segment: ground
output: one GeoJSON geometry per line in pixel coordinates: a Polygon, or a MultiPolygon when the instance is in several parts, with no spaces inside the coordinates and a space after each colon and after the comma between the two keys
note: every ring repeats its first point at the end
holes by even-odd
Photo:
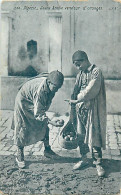
{"type": "MultiPolygon", "coordinates": [[[[13,144],[13,130],[10,129],[13,111],[1,111],[0,132],[0,140],[1,138],[0,147],[0,190],[1,190],[0,194],[9,194],[14,195],[18,194],[29,195],[41,195],[39,194],[48,195],[62,195],[69,194],[79,195],[83,194],[92,195],[101,195],[112,194],[117,195],[121,194],[120,190],[121,188],[121,152],[120,154],[121,146],[121,115],[108,115],[107,122],[107,138],[106,136],[107,144],[107,148],[103,152],[103,166],[106,171],[106,174],[104,178],[98,177],[96,169],[92,163],[91,155],[88,152],[89,165],[83,169],[74,171],[72,168],[75,163],[79,161],[80,155],[78,149],[70,150],[62,149],[58,142],[59,134],[61,129],[55,128],[50,127],[50,141],[52,148],[55,152],[61,156],[58,160],[49,159],[45,158],[43,154],[44,149],[42,141],[38,143],[25,148],[26,169],[19,169],[15,161],[16,148],[13,144]]],[[[55,116],[54,113],[48,113],[51,119],[56,117],[63,118],[65,121],[69,118],[66,116],[55,116]]]]}

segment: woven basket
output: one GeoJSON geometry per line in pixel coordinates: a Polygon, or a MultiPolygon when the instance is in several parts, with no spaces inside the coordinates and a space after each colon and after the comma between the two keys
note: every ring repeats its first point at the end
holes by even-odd
{"type": "Polygon", "coordinates": [[[76,149],[78,146],[77,139],[75,139],[71,141],[67,141],[61,136],[59,136],[59,143],[62,148],[70,150],[72,149],[76,149]]]}
{"type": "Polygon", "coordinates": [[[77,136],[75,135],[73,139],[74,140],[70,140],[68,141],[63,138],[65,137],[64,134],[68,135],[70,132],[74,132],[73,126],[71,122],[69,120],[68,122],[64,128],[62,130],[59,135],[58,140],[59,143],[62,148],[70,150],[72,149],[76,149],[78,146],[77,136]]]}

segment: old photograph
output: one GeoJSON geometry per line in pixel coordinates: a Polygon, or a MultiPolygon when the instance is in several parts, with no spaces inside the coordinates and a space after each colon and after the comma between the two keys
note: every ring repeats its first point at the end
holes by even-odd
{"type": "Polygon", "coordinates": [[[67,195],[79,195],[83,194],[88,195],[121,195],[121,64],[121,0],[99,0],[33,1],[1,0],[0,21],[0,195],[67,195]]]}

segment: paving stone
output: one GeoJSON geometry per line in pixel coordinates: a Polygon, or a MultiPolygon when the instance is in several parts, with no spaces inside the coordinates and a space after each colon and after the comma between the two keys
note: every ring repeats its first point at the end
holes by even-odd
{"type": "Polygon", "coordinates": [[[6,143],[2,142],[0,144],[1,149],[5,147],[6,143]]]}
{"type": "Polygon", "coordinates": [[[109,148],[116,150],[118,147],[118,146],[113,145],[109,148]]]}
{"type": "MultiPolygon", "coordinates": [[[[110,115],[108,115],[107,118],[107,131],[106,142],[106,146],[109,150],[110,147],[112,149],[120,147],[121,140],[120,136],[121,134],[117,137],[116,138],[116,133],[119,134],[119,133],[116,132],[121,132],[119,131],[121,128],[120,129],[121,121],[121,116],[115,115],[116,116],[110,115]],[[117,145],[117,140],[119,144],[117,145]],[[117,139],[118,138],[118,141],[117,139]]],[[[13,132],[10,128],[12,117],[13,111],[3,111],[2,114],[2,119],[0,122],[2,121],[2,126],[4,121],[4,127],[0,127],[3,133],[4,140],[2,141],[1,142],[0,147],[1,151],[5,146],[6,151],[7,149],[11,152],[15,154],[16,150],[16,146],[14,145],[10,145],[14,143],[9,142],[13,140],[13,132]],[[12,147],[8,149],[9,146],[13,146],[12,147]],[[11,143],[7,145],[6,143],[11,143]],[[6,139],[9,138],[11,139],[6,139]],[[4,129],[5,128],[7,129],[4,129]]],[[[58,138],[59,132],[64,127],[60,128],[54,127],[51,124],[50,131],[50,144],[55,151],[64,153],[65,155],[65,150],[61,148],[61,147],[58,142],[58,138]]],[[[27,152],[27,155],[33,148],[33,154],[36,155],[43,155],[44,148],[43,143],[43,141],[41,145],[39,142],[36,144],[34,144],[30,146],[25,147],[25,152],[27,152]],[[38,151],[39,149],[41,151],[38,151]],[[36,149],[37,151],[35,151],[36,149]]],[[[53,112],[47,112],[48,116],[54,120],[57,119],[62,119],[67,122],[69,117],[68,117],[64,115],[62,116],[55,117],[53,112]]],[[[67,153],[73,156],[73,155],[77,155],[78,153],[77,151],[73,153],[71,150],[69,153],[67,149],[66,153],[67,153]]],[[[103,154],[106,156],[106,154],[109,159],[111,154],[110,150],[107,152],[103,154]]],[[[1,138],[1,134],[0,132],[0,136],[1,138]]],[[[6,152],[8,152],[7,150],[6,152]]]]}
{"type": "Polygon", "coordinates": [[[121,141],[121,134],[118,134],[118,141],[121,141]]]}
{"type": "Polygon", "coordinates": [[[0,126],[3,126],[4,124],[7,120],[8,119],[2,119],[0,122],[0,126]]]}
{"type": "Polygon", "coordinates": [[[119,124],[119,119],[118,115],[113,115],[114,121],[115,124],[119,124]]]}
{"type": "Polygon", "coordinates": [[[7,136],[7,132],[2,132],[0,135],[0,141],[4,140],[6,137],[7,136]]]}
{"type": "Polygon", "coordinates": [[[113,115],[107,115],[107,120],[112,121],[113,119],[113,115]]]}
{"type": "Polygon", "coordinates": [[[116,134],[114,135],[110,135],[109,137],[109,141],[112,141],[117,142],[117,138],[116,134]]]}
{"type": "Polygon", "coordinates": [[[5,146],[0,144],[0,152],[5,146]]]}
{"type": "Polygon", "coordinates": [[[106,149],[110,149],[109,145],[106,145],[106,149]]]}
{"type": "Polygon", "coordinates": [[[8,151],[0,151],[0,155],[12,155],[13,153],[14,152],[8,151]]]}
{"type": "Polygon", "coordinates": [[[109,143],[109,147],[112,149],[118,149],[118,144],[116,143],[109,143]]]}
{"type": "Polygon", "coordinates": [[[102,150],[102,154],[111,154],[111,150],[109,149],[105,149],[107,150],[102,150]]]}
{"type": "Polygon", "coordinates": [[[5,146],[3,149],[3,151],[8,151],[9,150],[11,146],[7,146],[9,147],[5,146]]]}
{"type": "Polygon", "coordinates": [[[62,149],[64,150],[60,150],[60,152],[58,153],[60,156],[67,157],[80,158],[81,156],[76,150],[69,152],[69,151],[65,149],[66,150],[62,149]]]}
{"type": "Polygon", "coordinates": [[[115,155],[116,156],[120,155],[120,150],[118,149],[113,149],[115,150],[111,149],[111,155],[115,155]]]}
{"type": "Polygon", "coordinates": [[[42,146],[43,142],[38,142],[33,146],[36,147],[40,147],[41,149],[41,144],[42,146]]]}
{"type": "Polygon", "coordinates": [[[10,117],[5,123],[6,126],[11,129],[12,119],[10,117]]]}
{"type": "Polygon", "coordinates": [[[32,147],[32,152],[36,152],[40,151],[40,148],[34,147],[33,149],[32,147]]]}
{"type": "Polygon", "coordinates": [[[121,128],[117,128],[116,131],[116,133],[120,133],[121,135],[121,128]]]}
{"type": "Polygon", "coordinates": [[[104,154],[103,157],[103,159],[112,159],[112,158],[111,154],[104,154]]]}
{"type": "Polygon", "coordinates": [[[117,141],[112,141],[114,140],[110,141],[109,142],[109,146],[114,145],[118,146],[117,145],[117,141]]]}
{"type": "Polygon", "coordinates": [[[115,160],[120,160],[121,162],[121,156],[112,156],[112,159],[115,160]]]}
{"type": "Polygon", "coordinates": [[[112,128],[113,127],[109,128],[111,127],[107,127],[107,131],[108,135],[110,133],[115,133],[115,131],[114,127],[112,128]]]}
{"type": "Polygon", "coordinates": [[[24,151],[24,155],[26,156],[31,154],[30,153],[29,151],[24,151]]]}
{"type": "Polygon", "coordinates": [[[10,149],[10,151],[16,151],[17,150],[17,146],[15,145],[13,145],[10,149]]]}
{"type": "Polygon", "coordinates": [[[107,125],[112,125],[113,126],[114,125],[114,121],[112,120],[107,120],[107,125]]]}
{"type": "Polygon", "coordinates": [[[32,153],[34,154],[33,155],[37,156],[42,154],[40,152],[39,150],[39,152],[37,151],[32,153]]]}
{"type": "Polygon", "coordinates": [[[7,134],[6,137],[9,138],[13,137],[13,132],[11,132],[7,134]]]}
{"type": "Polygon", "coordinates": [[[6,128],[6,126],[0,126],[0,135],[6,128]]]}
{"type": "Polygon", "coordinates": [[[26,151],[30,151],[31,150],[33,146],[29,145],[31,146],[26,146],[24,150],[26,151]]]}

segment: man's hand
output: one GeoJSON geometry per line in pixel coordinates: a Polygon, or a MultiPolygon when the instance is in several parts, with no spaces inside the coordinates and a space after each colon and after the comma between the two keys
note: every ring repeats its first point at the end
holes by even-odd
{"type": "Polygon", "coordinates": [[[62,127],[64,124],[64,120],[61,119],[61,120],[58,119],[53,121],[49,120],[48,123],[50,124],[57,127],[62,127]]]}
{"type": "Polygon", "coordinates": [[[63,100],[67,102],[71,105],[73,105],[74,103],[74,105],[78,103],[78,100],[74,100],[66,99],[67,100],[63,100]]]}

